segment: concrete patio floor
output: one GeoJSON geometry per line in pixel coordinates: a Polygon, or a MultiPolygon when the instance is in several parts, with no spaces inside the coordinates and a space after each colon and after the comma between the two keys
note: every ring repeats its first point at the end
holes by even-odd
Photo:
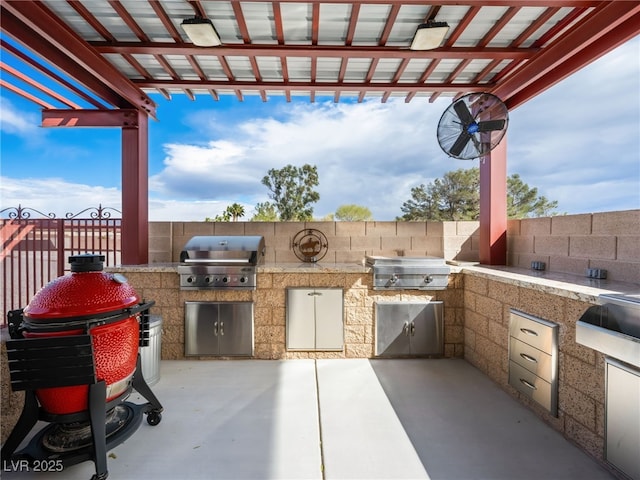
{"type": "MultiPolygon", "coordinates": [[[[426,479],[461,480],[500,479],[509,480],[572,479],[581,480],[610,479],[614,476],[505,393],[469,363],[458,359],[310,360],[161,361],[161,380],[151,388],[164,406],[162,422],[153,428],[144,421],[132,437],[108,453],[109,480],[274,479],[426,479]]],[[[89,479],[96,469],[91,461],[54,473],[2,471],[3,479],[89,479]]],[[[135,403],[144,403],[135,393],[130,399],[135,403]]]]}

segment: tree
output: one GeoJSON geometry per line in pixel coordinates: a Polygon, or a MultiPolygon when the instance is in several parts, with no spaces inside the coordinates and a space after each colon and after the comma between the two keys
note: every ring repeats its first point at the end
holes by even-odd
{"type": "Polygon", "coordinates": [[[543,196],[537,197],[537,188],[529,188],[520,178],[519,174],[514,174],[507,179],[507,212],[509,218],[515,218],[538,217],[553,215],[558,205],[557,201],[550,202],[543,196]]]}
{"type": "Polygon", "coordinates": [[[227,222],[232,221],[236,222],[239,218],[244,216],[245,212],[243,206],[237,203],[233,203],[232,205],[228,206],[225,210],[221,215],[216,215],[212,220],[210,217],[206,217],[205,220],[207,222],[227,222]]]}
{"type": "MultiPolygon", "coordinates": [[[[426,186],[422,184],[411,189],[411,199],[403,203],[401,210],[404,214],[396,220],[416,221],[477,220],[479,216],[479,180],[480,174],[478,166],[467,170],[461,169],[446,173],[442,179],[438,179],[426,186]]],[[[550,202],[543,196],[537,196],[537,188],[531,188],[523,182],[517,174],[513,174],[507,181],[507,213],[509,218],[519,218],[540,216],[554,214],[553,210],[557,207],[557,201],[550,202]]]]}
{"type": "Polygon", "coordinates": [[[352,204],[342,205],[338,207],[335,213],[335,219],[339,221],[368,221],[373,219],[371,212],[367,207],[352,204]]]}
{"type": "Polygon", "coordinates": [[[265,202],[263,203],[258,203],[255,208],[255,213],[251,219],[251,221],[258,221],[273,222],[278,220],[278,215],[275,207],[276,206],[269,202],[265,202]]]}
{"type": "Polygon", "coordinates": [[[262,179],[262,183],[271,191],[269,197],[274,201],[274,205],[279,214],[279,219],[283,221],[307,221],[313,218],[313,209],[311,205],[319,200],[320,196],[313,188],[319,184],[317,167],[306,164],[299,168],[289,164],[281,169],[270,169],[267,176],[262,179]]]}
{"type": "Polygon", "coordinates": [[[235,222],[240,218],[244,216],[245,212],[244,207],[241,205],[237,203],[233,203],[233,204],[227,207],[226,211],[230,216],[232,221],[235,222]]]}

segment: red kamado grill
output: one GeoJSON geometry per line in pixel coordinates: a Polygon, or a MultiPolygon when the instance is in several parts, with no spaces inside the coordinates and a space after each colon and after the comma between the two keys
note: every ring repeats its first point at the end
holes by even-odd
{"type": "Polygon", "coordinates": [[[16,464],[15,460],[26,460],[35,464],[52,458],[62,467],[93,459],[96,466],[95,480],[107,478],[106,452],[130,437],[140,425],[143,412],[151,426],[160,423],[162,407],[142,376],[139,348],[148,345],[149,323],[148,309],[156,302],[143,302],[123,275],[103,272],[104,255],[85,254],[70,257],[71,274],[55,279],[38,292],[25,309],[8,312],[10,340],[6,342],[12,389],[25,391],[25,403],[22,414],[2,449],[2,464],[16,464]],[[16,453],[18,446],[34,426],[39,419],[50,423],[35,435],[27,447],[16,453]],[[135,388],[149,403],[138,405],[125,401],[135,388]]]}

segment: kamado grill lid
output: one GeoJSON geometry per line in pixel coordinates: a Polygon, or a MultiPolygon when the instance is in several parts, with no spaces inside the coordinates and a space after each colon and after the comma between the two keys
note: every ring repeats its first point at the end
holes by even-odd
{"type": "Polygon", "coordinates": [[[24,318],[27,323],[37,324],[51,322],[68,324],[92,318],[103,318],[111,316],[138,304],[140,300],[139,296],[128,282],[125,277],[119,274],[103,273],[104,255],[85,254],[68,257],[72,273],[53,280],[38,291],[26,308],[23,313],[24,318]]]}

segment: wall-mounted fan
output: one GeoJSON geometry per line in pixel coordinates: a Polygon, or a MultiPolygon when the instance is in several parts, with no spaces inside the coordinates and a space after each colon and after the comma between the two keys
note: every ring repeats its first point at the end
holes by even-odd
{"type": "Polygon", "coordinates": [[[440,119],[437,130],[437,135],[440,146],[448,155],[462,160],[478,158],[485,155],[498,145],[506,132],[508,124],[508,110],[506,106],[497,96],[487,93],[473,93],[462,96],[454,102],[445,110],[440,119]]]}

